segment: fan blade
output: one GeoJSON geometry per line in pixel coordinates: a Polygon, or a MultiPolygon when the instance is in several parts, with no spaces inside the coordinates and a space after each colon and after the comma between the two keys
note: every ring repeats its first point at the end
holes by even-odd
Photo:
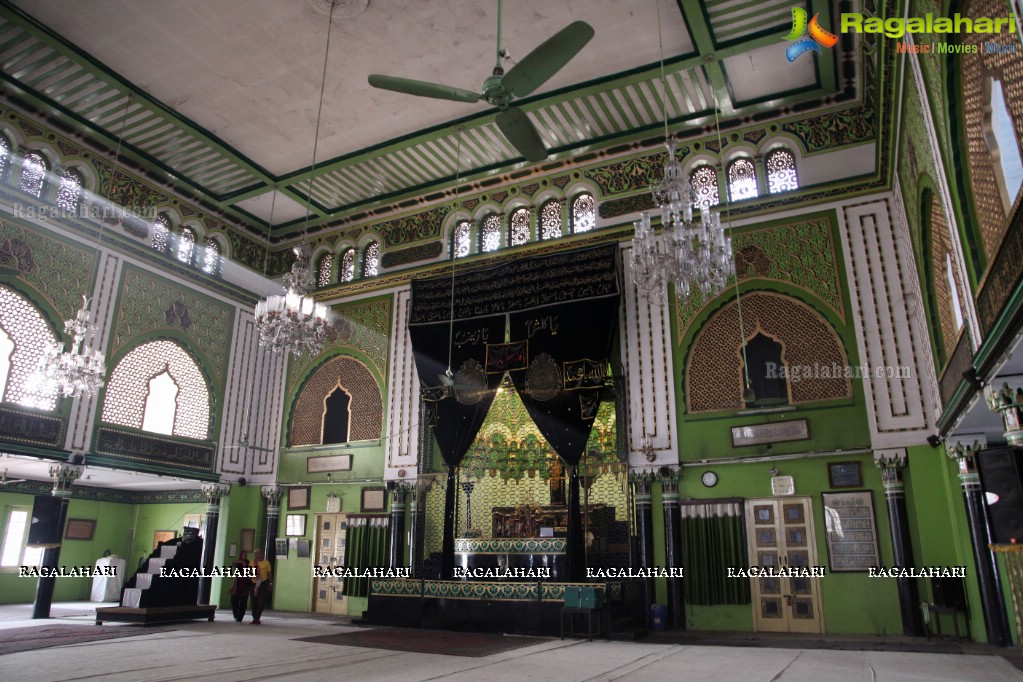
{"type": "Polygon", "coordinates": [[[470,103],[478,102],[481,97],[479,93],[451,86],[415,80],[375,74],[371,74],[368,78],[369,84],[374,87],[412,95],[470,103]]]}
{"type": "Polygon", "coordinates": [[[530,162],[538,162],[548,159],[548,153],[536,129],[525,113],[520,108],[512,107],[498,113],[496,119],[498,127],[511,144],[530,162]]]}
{"type": "Polygon", "coordinates": [[[502,85],[516,96],[521,97],[528,95],[544,83],[568,63],[594,36],[594,29],[583,21],[576,21],[566,27],[543,43],[527,55],[505,74],[502,80],[502,85]]]}

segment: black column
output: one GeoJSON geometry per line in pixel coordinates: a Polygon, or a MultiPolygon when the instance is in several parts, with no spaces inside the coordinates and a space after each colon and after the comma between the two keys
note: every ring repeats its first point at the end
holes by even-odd
{"type": "MultiPolygon", "coordinates": [[[[47,568],[54,568],[58,567],[64,526],[66,521],[69,502],[72,495],[71,486],[82,474],[83,467],[76,465],[62,464],[50,467],[49,472],[54,482],[53,486],[52,495],[60,500],[60,507],[55,531],[56,535],[54,539],[58,546],[45,548],[40,566],[47,568]]],[[[44,619],[49,618],[56,578],[52,576],[38,578],[33,606],[32,619],[44,619]]]]}
{"type": "MultiPolygon", "coordinates": [[[[671,569],[683,568],[684,562],[681,544],[681,524],[678,489],[680,471],[678,467],[661,467],[658,474],[662,484],[662,500],[664,516],[666,568],[672,573],[671,569]]],[[[686,625],[684,586],[681,579],[670,576],[667,580],[668,594],[668,609],[669,621],[673,629],[685,629],[686,625]]]]}
{"type": "Polygon", "coordinates": [[[391,495],[391,510],[389,548],[389,567],[396,568],[404,566],[405,533],[406,493],[411,487],[403,482],[389,481],[388,485],[391,495]]]}
{"type": "Polygon", "coordinates": [[[205,525],[201,563],[204,575],[200,579],[197,604],[206,605],[210,604],[212,578],[207,576],[212,572],[216,549],[216,539],[219,522],[221,498],[229,494],[230,487],[217,484],[204,484],[201,489],[207,501],[205,525]]]}
{"type": "MultiPolygon", "coordinates": [[[[640,568],[652,568],[654,559],[654,540],[652,516],[652,498],[650,488],[653,477],[652,472],[636,472],[629,475],[634,487],[634,494],[636,526],[636,551],[633,557],[633,566],[640,568]]],[[[645,615],[655,598],[654,583],[653,578],[643,578],[644,601],[643,608],[645,615]]]]}
{"type": "Polygon", "coordinates": [[[583,534],[581,508],[581,486],[578,466],[570,466],[568,522],[566,549],[568,566],[568,580],[572,582],[583,582],[586,578],[585,544],[583,534]]]}
{"type": "Polygon", "coordinates": [[[444,525],[442,547],[441,580],[453,580],[454,556],[454,533],[455,529],[456,497],[458,486],[455,467],[448,466],[445,497],[444,525]]]}
{"type": "Polygon", "coordinates": [[[977,578],[988,643],[997,646],[1011,646],[1011,640],[1006,612],[1004,595],[998,573],[997,563],[993,553],[990,549],[987,512],[974,460],[972,455],[956,457],[960,469],[959,477],[961,481],[976,568],[977,578]]]}
{"type": "Polygon", "coordinates": [[[277,486],[261,486],[261,494],[264,500],[266,513],[265,522],[264,558],[271,564],[272,571],[276,574],[276,548],[277,530],[279,525],[280,509],[280,503],[284,490],[277,486]]]}
{"type": "MultiPolygon", "coordinates": [[[[892,538],[894,561],[896,566],[911,569],[914,565],[905,498],[904,482],[901,475],[901,469],[908,463],[905,450],[880,452],[875,454],[875,464],[881,470],[892,538]]],[[[916,579],[901,576],[896,579],[899,598],[903,635],[920,637],[925,635],[920,608],[920,601],[916,579]]]]}

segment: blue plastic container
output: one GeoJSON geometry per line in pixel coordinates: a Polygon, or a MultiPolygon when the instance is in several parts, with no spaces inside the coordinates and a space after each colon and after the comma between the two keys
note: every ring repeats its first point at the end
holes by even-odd
{"type": "Polygon", "coordinates": [[[664,605],[654,604],[650,606],[650,626],[653,631],[662,631],[666,630],[667,624],[667,609],[664,605]]]}

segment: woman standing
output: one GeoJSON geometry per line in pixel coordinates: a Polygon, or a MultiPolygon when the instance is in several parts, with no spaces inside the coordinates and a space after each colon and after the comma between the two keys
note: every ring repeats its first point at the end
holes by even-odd
{"type": "Polygon", "coordinates": [[[256,550],[254,554],[254,559],[251,565],[256,569],[256,575],[250,580],[254,585],[252,610],[253,616],[252,625],[261,624],[260,617],[272,590],[272,568],[270,562],[265,559],[262,551],[256,550]]]}

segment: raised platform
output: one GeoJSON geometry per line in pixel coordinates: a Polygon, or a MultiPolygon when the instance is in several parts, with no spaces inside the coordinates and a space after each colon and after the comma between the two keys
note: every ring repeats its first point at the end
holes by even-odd
{"type": "Polygon", "coordinates": [[[217,607],[213,605],[187,605],[179,606],[138,608],[122,607],[101,607],[96,609],[96,624],[101,625],[105,622],[114,622],[133,623],[146,625],[181,622],[204,619],[213,622],[217,607]]]}

